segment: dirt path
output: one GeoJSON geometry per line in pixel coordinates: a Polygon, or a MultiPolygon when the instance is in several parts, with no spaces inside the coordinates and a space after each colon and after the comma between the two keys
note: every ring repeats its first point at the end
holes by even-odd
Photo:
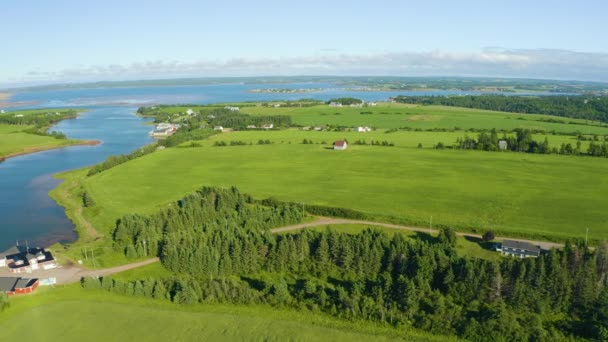
{"type": "Polygon", "coordinates": [[[159,262],[159,258],[151,258],[143,261],[127,264],[110,268],[100,269],[95,270],[87,269],[76,266],[69,266],[63,268],[63,274],[57,277],[57,284],[64,284],[78,282],[83,277],[88,277],[105,276],[129,270],[151,264],[157,262],[159,262]]]}
{"type": "MultiPolygon", "coordinates": [[[[271,232],[276,233],[297,230],[309,227],[328,225],[347,224],[358,224],[365,225],[386,227],[388,228],[437,234],[440,231],[433,229],[407,226],[378,222],[346,219],[323,217],[319,217],[315,221],[272,229],[271,232]]],[[[539,241],[520,239],[516,239],[520,241],[528,242],[534,245],[537,245],[544,249],[558,248],[563,247],[563,244],[544,241],[539,241]]],[[[477,234],[457,232],[458,236],[472,237],[481,239],[481,235],[477,234]]],[[[501,237],[496,237],[495,240],[503,240],[509,238],[501,237]]]]}

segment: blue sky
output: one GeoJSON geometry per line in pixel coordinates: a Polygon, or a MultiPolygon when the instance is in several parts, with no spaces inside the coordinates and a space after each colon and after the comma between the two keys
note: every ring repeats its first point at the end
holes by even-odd
{"type": "Polygon", "coordinates": [[[4,41],[0,69],[0,86],[58,82],[181,77],[318,74],[347,75],[447,75],[525,77],[598,80],[608,82],[608,46],[605,35],[608,31],[608,2],[604,1],[441,1],[262,1],[131,1],[1,0],[0,5],[0,33],[4,41]]]}

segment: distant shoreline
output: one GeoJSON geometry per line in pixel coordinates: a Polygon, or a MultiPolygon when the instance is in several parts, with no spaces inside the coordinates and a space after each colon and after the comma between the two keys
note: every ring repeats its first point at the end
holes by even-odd
{"type": "Polygon", "coordinates": [[[96,140],[72,140],[69,144],[58,146],[41,146],[37,147],[27,148],[25,150],[8,154],[9,155],[0,156],[0,163],[8,159],[23,155],[46,151],[74,146],[94,146],[102,143],[102,141],[96,140]]]}

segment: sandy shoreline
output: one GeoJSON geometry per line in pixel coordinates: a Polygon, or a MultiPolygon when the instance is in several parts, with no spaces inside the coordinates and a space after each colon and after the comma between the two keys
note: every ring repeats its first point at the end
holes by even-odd
{"type": "Polygon", "coordinates": [[[15,152],[4,156],[0,156],[0,162],[1,162],[7,159],[23,155],[29,154],[56,149],[64,148],[74,146],[93,146],[97,145],[102,142],[98,140],[85,140],[83,141],[75,141],[69,144],[60,146],[46,146],[30,148],[26,148],[25,150],[19,152],[15,152]]]}

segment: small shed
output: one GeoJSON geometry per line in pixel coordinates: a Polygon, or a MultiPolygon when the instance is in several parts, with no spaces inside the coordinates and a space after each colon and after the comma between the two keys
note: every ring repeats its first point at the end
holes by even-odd
{"type": "Polygon", "coordinates": [[[342,141],[340,140],[341,141],[336,141],[333,146],[334,148],[334,150],[346,150],[348,146],[348,145],[346,141],[342,141]]]}
{"type": "Polygon", "coordinates": [[[507,150],[508,146],[508,144],[506,140],[499,140],[498,142],[498,146],[500,150],[507,150]]]}

